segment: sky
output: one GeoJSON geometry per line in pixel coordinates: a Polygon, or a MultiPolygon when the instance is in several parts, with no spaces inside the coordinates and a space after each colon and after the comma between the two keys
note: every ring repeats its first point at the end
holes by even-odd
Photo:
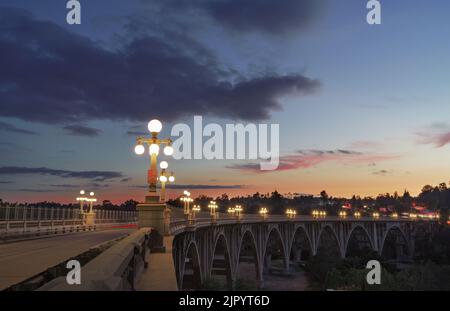
{"type": "Polygon", "coordinates": [[[53,201],[72,202],[80,189],[95,191],[100,200],[107,199],[117,202],[132,198],[139,201],[144,198],[148,158],[133,153],[136,136],[145,133],[148,121],[157,117],[164,123],[160,137],[169,137],[173,125],[180,123],[192,124],[194,116],[203,116],[203,123],[280,124],[280,167],[271,173],[255,170],[251,160],[177,160],[161,157],[169,162],[169,170],[174,172],[176,181],[168,193],[172,198],[189,188],[194,195],[242,195],[259,192],[303,193],[317,195],[322,189],[334,196],[375,196],[381,193],[407,190],[416,195],[424,185],[449,182],[450,130],[450,59],[450,22],[448,18],[450,3],[443,1],[381,1],[381,25],[368,25],[366,0],[331,1],[326,0],[245,1],[239,0],[97,0],[81,1],[81,25],[67,25],[65,1],[0,0],[0,199],[14,202],[53,201]]]}

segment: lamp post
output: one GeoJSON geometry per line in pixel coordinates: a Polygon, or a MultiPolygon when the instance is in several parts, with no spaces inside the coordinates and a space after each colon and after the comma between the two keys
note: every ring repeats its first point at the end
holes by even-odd
{"type": "Polygon", "coordinates": [[[192,219],[191,217],[192,222],[194,222],[196,217],[195,218],[195,214],[201,211],[200,205],[194,205],[192,209],[192,219]]]}
{"type": "Polygon", "coordinates": [[[215,201],[210,201],[209,205],[208,206],[209,210],[210,208],[210,213],[212,220],[213,223],[215,223],[218,217],[217,216],[216,210],[218,207],[215,201]]]}
{"type": "Polygon", "coordinates": [[[227,211],[230,216],[235,216],[235,208],[230,207],[227,211]]]}
{"type": "Polygon", "coordinates": [[[356,218],[360,218],[361,217],[361,213],[358,211],[357,210],[354,214],[355,219],[356,218]]]}
{"type": "Polygon", "coordinates": [[[286,212],[287,217],[290,219],[291,219],[295,218],[296,214],[296,211],[293,209],[287,209],[286,212]]]}
{"type": "Polygon", "coordinates": [[[264,220],[266,220],[268,212],[267,208],[261,208],[259,212],[263,219],[264,220]]]}
{"type": "MultiPolygon", "coordinates": [[[[80,202],[80,214],[83,214],[84,200],[85,202],[87,198],[85,197],[77,197],[76,200],[80,202]]],[[[81,190],[80,193],[81,196],[85,195],[85,191],[83,190],[81,190]]]]}
{"type": "Polygon", "coordinates": [[[235,208],[235,214],[238,222],[239,220],[240,222],[241,216],[241,212],[242,214],[243,209],[241,205],[236,205],[235,208]]]}
{"type": "Polygon", "coordinates": [[[345,211],[340,211],[339,213],[339,217],[342,218],[346,218],[347,216],[347,212],[345,211]]]}
{"type": "Polygon", "coordinates": [[[97,201],[97,199],[92,196],[94,196],[94,192],[90,192],[90,194],[91,198],[86,198],[86,201],[90,202],[89,203],[89,213],[93,213],[93,203],[97,201]]]}
{"type": "Polygon", "coordinates": [[[168,167],[168,162],[166,161],[161,161],[160,163],[161,173],[159,177],[159,180],[161,184],[161,196],[160,198],[161,202],[165,202],[165,196],[166,184],[167,182],[171,182],[171,183],[175,181],[175,178],[172,171],[171,174],[169,177],[166,174],[166,170],[168,167]]]}
{"type": "Polygon", "coordinates": [[[144,154],[145,150],[145,146],[143,145],[148,145],[149,152],[150,158],[150,168],[148,171],[148,176],[147,180],[149,188],[147,196],[145,198],[145,203],[160,203],[160,198],[157,193],[156,189],[158,172],[157,171],[157,158],[159,154],[160,149],[160,145],[166,145],[164,148],[164,154],[168,156],[172,155],[174,151],[172,145],[171,147],[172,141],[171,139],[159,139],[158,135],[162,129],[162,124],[159,120],[153,119],[148,124],[148,129],[151,134],[151,137],[138,137],[136,140],[135,153],[139,155],[144,154]]]}
{"type": "Polygon", "coordinates": [[[184,214],[186,218],[190,213],[189,205],[193,200],[194,199],[190,198],[191,193],[188,191],[186,190],[183,192],[184,196],[179,199],[183,202],[184,202],[184,214]]]}

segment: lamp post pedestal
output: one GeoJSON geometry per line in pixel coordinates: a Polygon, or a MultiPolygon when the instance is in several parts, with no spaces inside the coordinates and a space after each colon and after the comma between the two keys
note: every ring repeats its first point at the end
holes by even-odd
{"type": "Polygon", "coordinates": [[[90,226],[94,226],[95,224],[96,215],[95,212],[88,212],[86,213],[85,214],[85,219],[84,217],[85,223],[85,225],[90,226]]]}
{"type": "MultiPolygon", "coordinates": [[[[137,205],[138,219],[138,228],[152,228],[158,232],[162,236],[166,236],[170,234],[169,230],[170,218],[170,208],[167,207],[165,203],[140,203],[137,205]]],[[[162,251],[166,251],[164,245],[154,245],[162,251]]]]}

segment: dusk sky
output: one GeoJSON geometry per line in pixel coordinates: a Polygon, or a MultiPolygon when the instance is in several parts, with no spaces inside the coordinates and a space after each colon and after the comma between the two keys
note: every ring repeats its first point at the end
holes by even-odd
{"type": "Polygon", "coordinates": [[[408,190],[416,196],[424,185],[450,181],[450,26],[448,1],[382,1],[382,25],[368,25],[366,21],[366,0],[329,1],[323,0],[248,1],[238,0],[94,0],[82,1],[82,25],[67,25],[66,20],[66,1],[44,0],[0,0],[0,198],[9,201],[50,201],[72,202],[81,188],[96,191],[100,200],[109,199],[117,203],[130,198],[142,201],[145,191],[148,157],[138,157],[133,151],[136,135],[145,132],[149,119],[158,118],[164,123],[161,137],[168,137],[173,123],[193,123],[194,115],[202,115],[205,123],[274,123],[280,125],[281,162],[278,171],[266,172],[249,169],[248,160],[167,160],[176,177],[176,186],[169,191],[170,196],[176,196],[186,187],[194,194],[231,195],[278,191],[282,193],[293,192],[317,195],[324,188],[332,196],[375,196],[380,193],[408,190]]]}

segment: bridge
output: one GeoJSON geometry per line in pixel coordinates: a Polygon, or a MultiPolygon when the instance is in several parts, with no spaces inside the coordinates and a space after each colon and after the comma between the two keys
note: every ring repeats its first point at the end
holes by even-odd
{"type": "Polygon", "coordinates": [[[325,249],[337,257],[344,258],[356,250],[364,251],[371,250],[381,255],[387,255],[399,259],[407,259],[412,256],[414,248],[414,236],[416,228],[416,222],[409,219],[394,219],[386,217],[375,218],[367,217],[356,218],[350,217],[328,217],[318,218],[307,216],[288,218],[284,216],[272,216],[262,220],[261,217],[249,215],[239,220],[225,218],[212,223],[207,219],[201,219],[191,225],[185,221],[172,221],[169,232],[174,235],[173,246],[173,253],[178,289],[199,289],[207,278],[224,276],[230,290],[241,276],[249,277],[248,271],[250,270],[258,287],[264,287],[264,275],[276,269],[283,274],[289,274],[292,266],[325,249]],[[281,266],[275,268],[272,262],[277,259],[281,262],[281,266]]]}
{"type": "MultiPolygon", "coordinates": [[[[185,218],[181,209],[172,207],[171,211],[167,208],[162,212],[165,216],[152,221],[160,226],[149,227],[143,226],[89,262],[83,268],[83,284],[76,287],[68,285],[64,277],[57,278],[40,288],[40,290],[89,290],[93,289],[110,290],[191,290],[200,289],[210,278],[224,280],[228,289],[234,289],[239,280],[250,279],[257,288],[264,288],[265,275],[272,273],[290,274],[293,266],[297,265],[310,257],[325,251],[328,255],[338,258],[345,258],[359,252],[367,253],[371,251],[396,260],[409,260],[414,252],[414,240],[416,232],[421,229],[430,230],[434,222],[414,219],[393,218],[388,216],[372,217],[343,217],[333,216],[321,217],[303,216],[289,217],[278,215],[263,217],[256,215],[242,215],[238,218],[224,214],[212,219],[208,213],[200,213],[195,220],[185,218]]],[[[139,220],[148,221],[148,217],[137,216],[139,220]]]]}

